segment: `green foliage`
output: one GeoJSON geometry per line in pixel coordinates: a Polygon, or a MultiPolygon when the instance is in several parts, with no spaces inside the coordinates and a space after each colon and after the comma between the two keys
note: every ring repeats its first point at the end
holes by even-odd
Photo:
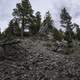
{"type": "Polygon", "coordinates": [[[63,37],[64,37],[63,33],[61,29],[59,30],[54,27],[53,30],[54,41],[55,40],[62,41],[63,37]]]}
{"type": "Polygon", "coordinates": [[[53,21],[51,15],[49,11],[48,12],[47,11],[44,20],[43,20],[43,26],[46,26],[45,30],[46,29],[46,33],[48,33],[50,31],[51,33],[52,29],[53,29],[53,21]],[[46,28],[47,28],[47,29],[46,28]]]}
{"type": "Polygon", "coordinates": [[[17,35],[21,32],[20,31],[18,20],[16,17],[15,19],[11,20],[9,24],[9,28],[10,28],[9,32],[10,32],[10,30],[13,35],[17,35]]]}
{"type": "Polygon", "coordinates": [[[9,26],[3,33],[3,35],[6,37],[10,37],[8,38],[12,37],[17,36],[20,34],[20,30],[19,25],[17,21],[17,19],[13,19],[9,22],[9,26]]]}
{"type": "Polygon", "coordinates": [[[27,24],[31,24],[33,11],[30,3],[29,0],[22,0],[21,3],[16,4],[16,7],[13,11],[13,16],[18,17],[21,22],[22,27],[21,28],[21,35],[23,39],[24,29],[26,25],[27,24]]]}
{"type": "Polygon", "coordinates": [[[0,41],[2,38],[2,34],[0,30],[0,41]]]}
{"type": "Polygon", "coordinates": [[[63,8],[61,11],[61,15],[60,13],[62,28],[63,26],[66,30],[65,35],[66,39],[68,42],[72,42],[72,35],[73,31],[71,30],[73,30],[73,26],[71,20],[72,19],[68,12],[67,12],[66,8],[63,8]]]}
{"type": "Polygon", "coordinates": [[[80,30],[79,25],[76,25],[76,39],[80,41],[80,30]]]}
{"type": "Polygon", "coordinates": [[[60,41],[64,39],[64,31],[63,33],[62,29],[59,30],[60,41]]]}
{"type": "Polygon", "coordinates": [[[30,3],[29,0],[22,0],[21,3],[16,4],[16,8],[12,10],[15,12],[13,12],[13,16],[17,16],[23,18],[25,16],[24,20],[25,19],[30,17],[31,14],[32,16],[33,11],[30,3]]]}
{"type": "Polygon", "coordinates": [[[35,15],[36,15],[36,31],[39,32],[41,25],[41,14],[38,10],[35,15]]]}
{"type": "Polygon", "coordinates": [[[37,11],[34,17],[33,15],[33,20],[31,25],[30,28],[31,32],[34,34],[38,33],[40,29],[41,25],[41,14],[38,10],[38,13],[37,11]]]}

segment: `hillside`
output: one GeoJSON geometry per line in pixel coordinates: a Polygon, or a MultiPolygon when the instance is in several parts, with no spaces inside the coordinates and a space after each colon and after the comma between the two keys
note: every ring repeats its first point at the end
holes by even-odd
{"type": "MultiPolygon", "coordinates": [[[[29,37],[22,39],[20,44],[10,46],[6,46],[6,52],[5,57],[6,55],[5,59],[0,59],[0,80],[80,80],[80,50],[78,49],[80,49],[79,45],[78,47],[71,48],[74,50],[71,50],[66,48],[66,43],[60,42],[59,43],[48,39],[48,37],[44,36],[43,37],[37,36],[32,36],[34,37],[29,37]],[[70,53],[68,54],[66,54],[67,51],[68,52],[70,53]],[[69,52],[68,50],[69,50],[71,51],[69,52]]],[[[0,53],[1,55],[3,52],[2,47],[0,50],[2,50],[2,53],[0,53]]]]}

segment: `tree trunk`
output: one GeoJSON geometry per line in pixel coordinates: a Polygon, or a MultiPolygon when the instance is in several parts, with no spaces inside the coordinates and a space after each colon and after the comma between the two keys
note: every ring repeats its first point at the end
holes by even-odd
{"type": "Polygon", "coordinates": [[[23,15],[22,22],[21,33],[21,37],[23,40],[24,34],[24,17],[23,15]]]}

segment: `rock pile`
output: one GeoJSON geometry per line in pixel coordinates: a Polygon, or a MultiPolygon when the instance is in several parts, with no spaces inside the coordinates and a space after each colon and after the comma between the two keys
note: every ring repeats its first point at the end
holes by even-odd
{"type": "MultiPolygon", "coordinates": [[[[7,51],[9,51],[9,54],[7,56],[11,57],[10,59],[12,58],[13,60],[6,59],[6,60],[0,62],[0,80],[80,80],[80,58],[79,56],[69,55],[62,54],[57,51],[55,53],[54,49],[55,47],[54,42],[53,42],[49,40],[50,41],[41,40],[37,38],[33,39],[33,37],[29,37],[31,38],[25,38],[21,43],[20,42],[18,47],[16,46],[15,45],[16,49],[8,47],[7,46],[7,51]],[[18,52],[18,50],[19,50],[21,51],[18,52]],[[22,47],[19,47],[20,46],[22,47]],[[17,52],[16,50],[17,49],[17,52]],[[13,54],[15,55],[12,55],[13,54]]],[[[59,47],[61,47],[60,45],[59,47]]]]}

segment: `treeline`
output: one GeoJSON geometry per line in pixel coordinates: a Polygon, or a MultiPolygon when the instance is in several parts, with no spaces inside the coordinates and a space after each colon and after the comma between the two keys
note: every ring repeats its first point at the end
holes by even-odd
{"type": "Polygon", "coordinates": [[[52,33],[55,40],[56,40],[60,41],[65,40],[69,43],[73,42],[72,41],[72,40],[76,40],[80,41],[80,29],[78,24],[74,23],[72,23],[72,18],[68,12],[66,8],[63,8],[61,11],[60,15],[61,21],[60,20],[61,26],[65,28],[65,32],[64,33],[61,29],[59,30],[57,29],[54,24],[54,20],[53,20],[51,15],[49,11],[47,12],[46,13],[43,21],[42,22],[41,14],[38,10],[34,15],[34,10],[33,10],[29,0],[21,0],[21,3],[17,3],[16,6],[15,10],[14,8],[13,10],[13,14],[12,12],[13,18],[9,23],[9,26],[8,27],[4,32],[0,33],[1,38],[5,38],[6,37],[8,38],[18,36],[22,38],[24,38],[24,36],[26,36],[30,34],[33,35],[42,33],[40,34],[45,34],[43,33],[47,34],[52,33]],[[75,32],[74,30],[75,28],[75,32]]]}

